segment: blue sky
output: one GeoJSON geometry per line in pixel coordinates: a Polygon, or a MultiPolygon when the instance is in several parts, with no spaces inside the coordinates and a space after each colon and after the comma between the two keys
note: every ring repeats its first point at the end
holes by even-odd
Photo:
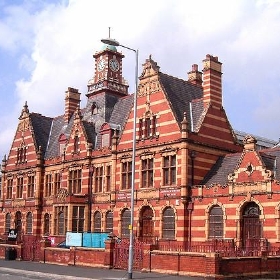
{"type": "MultiPolygon", "coordinates": [[[[26,100],[30,111],[52,117],[62,114],[64,110],[64,94],[68,87],[78,88],[82,94],[82,107],[86,101],[86,86],[88,81],[94,74],[94,61],[92,55],[101,49],[100,39],[108,36],[108,27],[111,26],[111,37],[132,48],[139,49],[139,73],[145,60],[151,55],[158,64],[162,72],[185,79],[193,64],[198,64],[201,71],[203,58],[208,54],[218,56],[223,65],[223,105],[233,128],[277,141],[280,136],[279,124],[280,114],[280,73],[279,69],[280,55],[280,0],[236,0],[232,1],[216,0],[198,0],[194,1],[178,0],[143,0],[138,2],[129,0],[112,1],[72,0],[0,0],[0,112],[0,161],[9,151],[23,106],[26,100]]],[[[134,92],[134,53],[122,49],[125,56],[123,73],[130,85],[130,91],[134,92]]]]}

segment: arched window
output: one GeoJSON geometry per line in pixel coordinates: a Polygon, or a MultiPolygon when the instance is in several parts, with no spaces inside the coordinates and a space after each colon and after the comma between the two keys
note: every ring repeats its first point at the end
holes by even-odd
{"type": "Polygon", "coordinates": [[[111,232],[109,233],[113,232],[113,213],[114,212],[110,211],[108,213],[107,211],[106,218],[106,232],[111,232]]]}
{"type": "Polygon", "coordinates": [[[32,234],[32,213],[30,212],[28,212],[26,218],[26,233],[28,234],[32,234]]]}
{"type": "Polygon", "coordinates": [[[57,235],[65,235],[67,231],[68,212],[68,208],[67,206],[63,207],[64,206],[58,206],[60,207],[55,207],[54,216],[54,234],[57,235]]]}
{"type": "Polygon", "coordinates": [[[129,228],[131,216],[131,211],[129,209],[125,209],[122,213],[121,222],[121,237],[124,238],[128,238],[129,236],[129,232],[130,234],[129,228]]]}
{"type": "Polygon", "coordinates": [[[50,234],[50,217],[48,213],[47,212],[44,216],[44,230],[43,234],[47,236],[50,234]]]}
{"type": "Polygon", "coordinates": [[[74,140],[74,153],[78,153],[79,151],[79,139],[78,135],[75,135],[74,140]]]}
{"type": "Polygon", "coordinates": [[[169,207],[168,207],[163,210],[162,230],[162,237],[166,239],[175,239],[175,213],[173,208],[169,207]]]}
{"type": "Polygon", "coordinates": [[[95,211],[94,218],[94,232],[101,232],[101,214],[98,210],[96,213],[95,211]]]}
{"type": "Polygon", "coordinates": [[[223,211],[221,207],[217,205],[216,205],[212,207],[209,212],[209,238],[223,238],[223,226],[224,228],[223,221],[223,211]]]}
{"type": "Polygon", "coordinates": [[[7,213],[5,219],[5,234],[8,234],[9,230],[11,227],[11,214],[9,213],[7,213]]]}
{"type": "Polygon", "coordinates": [[[92,115],[96,115],[98,112],[98,108],[96,103],[94,101],[91,107],[91,111],[92,115]]]}

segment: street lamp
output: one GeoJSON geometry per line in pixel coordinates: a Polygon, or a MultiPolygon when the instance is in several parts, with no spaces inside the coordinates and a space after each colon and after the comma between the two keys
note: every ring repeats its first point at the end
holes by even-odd
{"type": "Polygon", "coordinates": [[[133,261],[133,243],[134,237],[133,233],[134,217],[134,191],[135,185],[134,187],[135,175],[135,169],[136,147],[136,119],[137,103],[137,99],[138,77],[138,50],[133,49],[126,46],[122,45],[117,41],[113,39],[109,38],[105,39],[102,39],[101,42],[113,46],[119,46],[132,51],[135,52],[135,57],[136,61],[135,68],[135,83],[134,104],[133,126],[133,137],[132,158],[132,167],[131,188],[131,206],[130,227],[129,225],[130,233],[129,251],[128,270],[128,279],[132,279],[133,261]]]}

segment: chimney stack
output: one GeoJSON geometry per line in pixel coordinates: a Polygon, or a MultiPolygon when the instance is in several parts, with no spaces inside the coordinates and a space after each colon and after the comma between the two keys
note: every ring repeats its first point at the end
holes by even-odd
{"type": "Polygon", "coordinates": [[[64,120],[68,123],[71,117],[78,107],[79,109],[80,107],[80,97],[81,93],[78,92],[78,89],[68,87],[68,89],[65,93],[65,109],[64,120]]]}
{"type": "Polygon", "coordinates": [[[206,54],[206,59],[203,60],[203,95],[204,103],[211,103],[212,106],[220,108],[222,107],[222,73],[221,71],[222,63],[218,61],[218,58],[208,54],[207,56],[206,54]]]}
{"type": "Polygon", "coordinates": [[[198,71],[198,66],[197,64],[193,64],[192,67],[192,71],[188,72],[188,81],[193,84],[196,85],[201,86],[202,84],[202,72],[198,71]]]}

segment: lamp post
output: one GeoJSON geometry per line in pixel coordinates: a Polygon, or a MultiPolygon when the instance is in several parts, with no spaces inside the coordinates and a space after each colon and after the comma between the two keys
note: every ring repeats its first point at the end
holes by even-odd
{"type": "Polygon", "coordinates": [[[134,104],[133,125],[133,137],[132,158],[132,167],[131,188],[131,209],[130,224],[129,228],[130,232],[129,252],[128,269],[128,279],[132,279],[133,261],[133,246],[134,236],[133,232],[134,218],[134,191],[135,185],[134,187],[135,175],[135,169],[136,147],[136,123],[137,99],[138,77],[138,50],[133,49],[126,46],[122,45],[117,41],[113,39],[109,38],[105,39],[102,39],[101,42],[113,46],[119,46],[132,51],[135,53],[135,57],[136,61],[135,66],[135,83],[134,104]]]}

